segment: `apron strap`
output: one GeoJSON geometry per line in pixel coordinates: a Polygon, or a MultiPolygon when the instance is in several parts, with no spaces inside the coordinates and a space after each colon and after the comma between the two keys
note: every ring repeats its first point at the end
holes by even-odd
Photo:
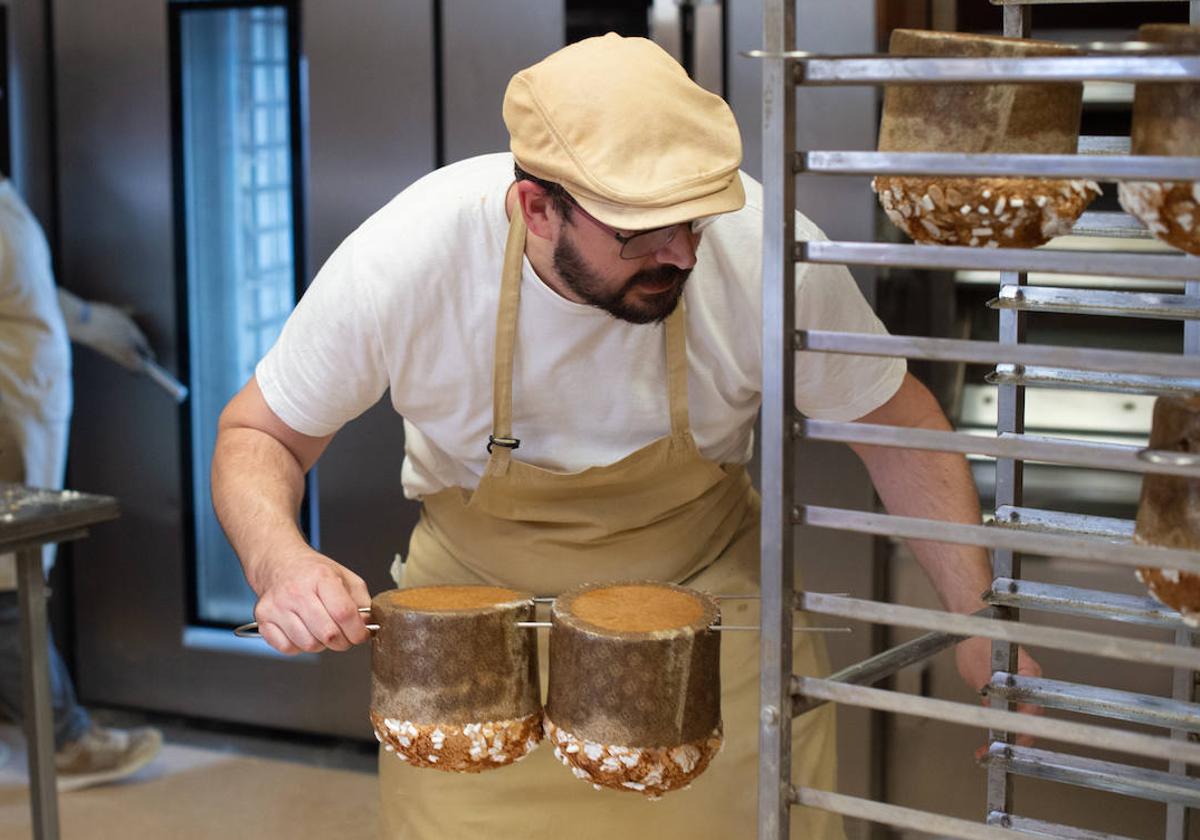
{"type": "MultiPolygon", "coordinates": [[[[512,384],[516,329],[527,227],[519,203],[513,209],[505,250],[498,307],[493,367],[493,430],[486,447],[491,456],[488,473],[506,473],[513,449],[519,448],[520,440],[512,435],[512,384]]],[[[688,405],[688,372],[683,298],[665,322],[665,334],[670,424],[672,436],[690,432],[688,405]]]]}
{"type": "Polygon", "coordinates": [[[686,347],[684,312],[684,303],[681,297],[675,309],[667,318],[665,322],[667,371],[671,434],[677,436],[690,431],[688,399],[688,369],[686,347]]]}
{"type": "Polygon", "coordinates": [[[519,446],[520,441],[512,436],[512,379],[516,329],[527,227],[521,207],[518,202],[513,209],[505,250],[497,315],[497,324],[494,350],[493,387],[493,428],[487,447],[492,456],[489,463],[489,472],[498,469],[501,473],[506,469],[513,449],[519,446]]]}

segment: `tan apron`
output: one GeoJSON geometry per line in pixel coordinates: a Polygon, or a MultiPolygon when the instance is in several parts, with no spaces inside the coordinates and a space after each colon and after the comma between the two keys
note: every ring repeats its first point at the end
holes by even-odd
{"type": "MultiPolygon", "coordinates": [[[[568,475],[517,462],[510,447],[495,445],[477,490],[452,488],[423,499],[422,517],[412,536],[403,585],[485,582],[554,595],[585,582],[648,579],[678,582],[715,594],[754,594],[759,590],[759,503],[744,467],[715,465],[700,454],[689,428],[684,320],[682,304],[665,322],[671,433],[613,464],[568,475]]],[[[449,774],[413,768],[380,751],[382,835],[387,840],[527,840],[540,837],[569,837],[575,840],[653,837],[657,840],[753,837],[757,821],[758,657],[759,633],[730,631],[721,638],[722,710],[726,739],[723,751],[692,787],[651,803],[638,795],[594,790],[556,762],[545,743],[513,767],[476,775],[449,774]]],[[[526,229],[521,211],[514,209],[507,243],[498,312],[493,381],[494,439],[511,443],[513,355],[526,229]]],[[[824,789],[836,788],[835,731],[832,706],[799,718],[793,730],[793,779],[824,789]]],[[[840,819],[823,812],[793,808],[792,836],[806,840],[837,840],[843,837],[840,819]]],[[[824,646],[815,635],[798,634],[794,662],[798,673],[827,674],[824,646]]],[[[758,601],[728,599],[721,604],[725,624],[758,624],[758,601]]],[[[543,697],[547,678],[547,632],[539,631],[543,697]]]]}

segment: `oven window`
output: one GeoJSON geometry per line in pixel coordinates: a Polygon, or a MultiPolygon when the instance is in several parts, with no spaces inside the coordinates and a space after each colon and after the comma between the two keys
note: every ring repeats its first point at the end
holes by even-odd
{"type": "Polygon", "coordinates": [[[228,400],[249,380],[258,361],[276,339],[302,288],[300,174],[299,63],[295,5],[291,3],[203,3],[173,3],[172,26],[176,137],[176,191],[181,320],[191,392],[185,423],[185,495],[190,501],[189,546],[193,619],[200,624],[239,624],[252,612],[254,597],[211,508],[209,471],[219,414],[228,400]]]}

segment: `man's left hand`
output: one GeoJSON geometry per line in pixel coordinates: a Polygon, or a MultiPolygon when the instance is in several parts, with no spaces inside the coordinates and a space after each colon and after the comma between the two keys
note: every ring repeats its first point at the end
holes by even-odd
{"type": "MultiPolygon", "coordinates": [[[[956,663],[960,676],[973,690],[982,693],[985,687],[990,684],[993,672],[991,655],[992,647],[992,640],[980,637],[972,637],[959,644],[955,650],[956,663]]],[[[1018,675],[1026,677],[1041,677],[1042,669],[1038,662],[1023,647],[1018,649],[1018,675]]],[[[1042,709],[1037,705],[1021,704],[1016,707],[1018,712],[1029,714],[1042,714],[1042,709]]],[[[1016,744],[1023,746],[1031,746],[1034,740],[1032,736],[1021,734],[1016,736],[1016,744]]],[[[987,744],[976,751],[976,760],[980,759],[987,753],[987,744]]],[[[985,695],[983,701],[985,705],[989,702],[985,695]]]]}

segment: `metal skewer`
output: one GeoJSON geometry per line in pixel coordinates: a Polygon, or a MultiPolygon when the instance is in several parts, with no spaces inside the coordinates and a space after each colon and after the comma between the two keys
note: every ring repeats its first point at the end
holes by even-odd
{"type": "MultiPolygon", "coordinates": [[[[755,594],[722,594],[710,596],[717,600],[757,600],[761,599],[761,595],[755,594]]],[[[537,596],[531,599],[534,603],[547,604],[553,604],[556,600],[556,596],[537,596]]]]}
{"type": "MultiPolygon", "coordinates": [[[[233,632],[235,636],[242,638],[261,638],[258,622],[252,622],[236,627],[233,632]]],[[[849,633],[853,630],[848,627],[795,627],[793,632],[836,633],[849,633]]],[[[760,629],[758,625],[710,625],[710,629],[717,631],[756,631],[760,629]]],[[[548,621],[515,622],[518,628],[539,629],[548,629],[552,627],[552,623],[548,621]]],[[[718,599],[739,600],[756,600],[762,596],[756,595],[719,595],[714,597],[718,599]]],[[[539,596],[532,599],[535,603],[553,603],[556,598],[539,596]]],[[[366,624],[366,629],[373,633],[379,630],[380,624],[366,624]]],[[[359,607],[358,612],[364,615],[370,615],[371,607],[359,607]]]]}
{"type": "MultiPolygon", "coordinates": [[[[848,627],[795,627],[793,632],[842,633],[848,633],[853,631],[848,627]]],[[[760,627],[756,625],[710,625],[708,629],[716,631],[759,631],[760,627]]],[[[552,627],[552,623],[547,621],[525,621],[516,623],[517,628],[540,629],[548,629],[552,627]]]]}
{"type": "MultiPolygon", "coordinates": [[[[717,594],[710,596],[716,600],[760,600],[762,596],[758,594],[717,594]]],[[[553,604],[556,600],[556,596],[537,596],[531,599],[534,603],[553,604]]],[[[846,596],[850,593],[826,593],[829,594],[834,594],[846,596]]]]}
{"type": "MultiPolygon", "coordinates": [[[[243,638],[261,638],[257,622],[252,622],[240,626],[234,629],[234,635],[243,638]]],[[[840,633],[849,633],[853,631],[848,627],[795,627],[793,632],[840,633]]],[[[709,629],[717,631],[757,631],[761,629],[756,625],[710,625],[709,629]]],[[[525,621],[516,623],[517,628],[540,629],[548,629],[552,627],[552,623],[548,621],[525,621]]],[[[379,624],[366,624],[366,629],[372,633],[379,630],[379,624]]],[[[358,611],[362,614],[369,614],[371,610],[367,607],[360,607],[358,611]]],[[[748,598],[759,596],[744,596],[748,598]]]]}
{"type": "MultiPolygon", "coordinates": [[[[242,638],[262,638],[259,628],[258,622],[252,622],[236,627],[233,632],[235,636],[242,638]]],[[[366,624],[365,626],[368,631],[374,633],[380,629],[380,625],[376,624],[366,624]]],[[[358,607],[358,613],[365,615],[369,615],[371,611],[371,607],[358,607]]]]}

